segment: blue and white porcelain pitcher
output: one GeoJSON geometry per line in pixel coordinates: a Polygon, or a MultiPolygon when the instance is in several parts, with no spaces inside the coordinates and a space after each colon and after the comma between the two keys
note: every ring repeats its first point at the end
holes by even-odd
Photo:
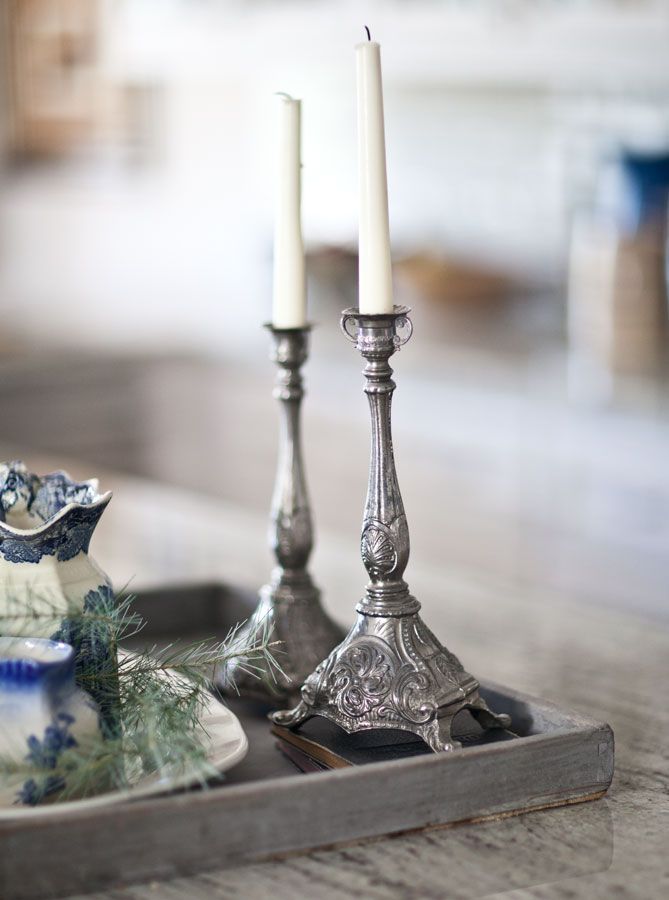
{"type": "Polygon", "coordinates": [[[100,706],[103,720],[110,724],[113,712],[110,708],[109,685],[96,684],[97,675],[108,676],[115,663],[116,648],[112,644],[112,631],[103,627],[114,599],[110,580],[89,556],[89,544],[95,528],[111,497],[111,492],[99,494],[97,481],[74,482],[65,472],[57,472],[41,477],[29,472],[20,461],[0,465],[0,635],[39,637],[66,642],[74,647],[77,678],[100,706]],[[102,627],[85,627],[90,622],[102,622],[102,627]]]}

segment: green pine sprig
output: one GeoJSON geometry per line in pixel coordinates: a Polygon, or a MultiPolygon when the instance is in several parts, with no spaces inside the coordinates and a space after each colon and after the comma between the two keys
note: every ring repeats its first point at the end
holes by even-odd
{"type": "Polygon", "coordinates": [[[42,743],[21,762],[0,759],[0,787],[19,785],[21,801],[32,805],[92,796],[105,791],[128,789],[144,776],[151,776],[168,786],[185,773],[204,786],[218,774],[207,759],[207,735],[202,719],[214,670],[229,673],[233,661],[238,669],[253,674],[282,669],[274,656],[278,648],[271,643],[269,627],[251,635],[239,625],[233,627],[222,641],[203,641],[159,647],[154,645],[135,653],[118,652],[120,642],[139,636],[146,622],[134,609],[132,596],[115,597],[110,593],[98,597],[84,609],[70,603],[65,611],[48,597],[13,599],[0,614],[0,634],[33,635],[51,627],[51,622],[66,621],[69,634],[76,634],[78,646],[110,648],[100,664],[78,668],[77,681],[80,687],[94,696],[107,724],[97,736],[80,743],[70,742],[67,722],[56,735],[57,752],[41,752],[42,743]]]}

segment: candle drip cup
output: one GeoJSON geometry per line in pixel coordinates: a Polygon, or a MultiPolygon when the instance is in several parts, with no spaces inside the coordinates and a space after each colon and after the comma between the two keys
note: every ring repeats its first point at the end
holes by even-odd
{"type": "Polygon", "coordinates": [[[309,325],[302,328],[278,328],[268,325],[274,344],[272,358],[278,368],[274,396],[280,403],[281,419],[278,464],[270,517],[269,542],[277,563],[267,584],[260,588],[258,606],[240,632],[240,645],[269,641],[276,666],[263,659],[253,661],[253,670],[249,670],[244,660],[229,664],[218,671],[215,680],[222,692],[230,696],[241,695],[276,705],[298,701],[302,684],[315,667],[344,636],[344,632],[327,614],[321,604],[321,596],[307,569],[313,545],[313,527],[301,446],[300,413],[304,393],[301,369],[308,356],[309,325]]]}
{"type": "Polygon", "coordinates": [[[349,733],[378,729],[398,729],[416,734],[435,752],[455,750],[461,746],[452,733],[453,720],[461,710],[468,709],[482,728],[506,728],[511,723],[508,716],[494,713],[479,694],[479,682],[466,671],[456,656],[438,641],[419,615],[420,605],[402,578],[409,559],[409,533],[394,462],[391,428],[391,400],[395,385],[388,359],[411,337],[412,327],[408,307],[395,306],[392,313],[371,315],[349,308],[342,313],[341,328],[366,361],[364,373],[372,421],[372,443],[368,490],[361,537],[361,555],[370,580],[356,609],[358,617],[347,637],[316,667],[303,684],[300,702],[292,709],[272,714],[273,722],[294,729],[313,716],[324,716],[349,733]]]}

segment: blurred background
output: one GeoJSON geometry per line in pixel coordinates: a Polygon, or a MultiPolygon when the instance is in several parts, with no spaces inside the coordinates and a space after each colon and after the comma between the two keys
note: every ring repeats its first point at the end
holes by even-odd
{"type": "Polygon", "coordinates": [[[396,360],[395,447],[413,540],[413,565],[438,561],[466,579],[491,577],[509,593],[532,586],[578,601],[669,619],[669,405],[667,399],[667,199],[669,195],[669,2],[665,0],[283,0],[4,0],[0,6],[0,416],[4,454],[78,465],[86,475],[108,468],[212,496],[265,519],[273,482],[276,420],[264,323],[270,316],[273,212],[273,92],[281,90],[303,98],[303,212],[314,332],[305,411],[305,441],[312,497],[320,533],[356,545],[366,483],[368,424],[358,357],[338,332],[338,311],[355,303],[357,210],[354,52],[366,23],[383,48],[390,207],[397,299],[414,307],[415,337],[396,360]]]}

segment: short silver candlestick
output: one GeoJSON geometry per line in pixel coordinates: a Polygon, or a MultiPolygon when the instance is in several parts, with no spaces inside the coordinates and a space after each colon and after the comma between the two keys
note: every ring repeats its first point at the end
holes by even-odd
{"type": "Polygon", "coordinates": [[[321,605],[319,592],[306,568],[313,547],[313,527],[305,476],[300,433],[300,411],[304,393],[301,368],[308,356],[309,326],[301,328],[277,328],[267,325],[274,342],[272,357],[278,368],[274,397],[280,401],[281,424],[280,428],[278,465],[270,517],[269,542],[277,563],[272,573],[270,582],[260,589],[258,606],[240,634],[240,643],[246,644],[248,639],[270,640],[273,655],[280,668],[254,661],[256,668],[251,674],[243,663],[229,665],[217,679],[227,693],[237,692],[241,695],[274,703],[296,702],[304,680],[342,638],[345,632],[329,618],[321,605]]]}
{"type": "Polygon", "coordinates": [[[364,596],[357,606],[357,620],[345,640],[321,662],[303,684],[301,701],[295,708],[272,714],[276,724],[294,728],[316,714],[328,718],[349,733],[375,729],[400,729],[417,734],[435,752],[453,750],[461,745],[452,735],[452,722],[459,711],[469,709],[483,728],[508,727],[510,717],[493,713],[479,694],[479,683],[437,639],[419,616],[420,605],[403,579],[410,548],[408,527],[395,468],[391,429],[391,399],[395,387],[388,358],[411,338],[412,328],[408,308],[395,306],[393,313],[370,315],[349,308],[342,313],[341,328],[365,358],[366,393],[370,404],[372,424],[371,464],[361,539],[361,557],[370,578],[364,596]]]}

